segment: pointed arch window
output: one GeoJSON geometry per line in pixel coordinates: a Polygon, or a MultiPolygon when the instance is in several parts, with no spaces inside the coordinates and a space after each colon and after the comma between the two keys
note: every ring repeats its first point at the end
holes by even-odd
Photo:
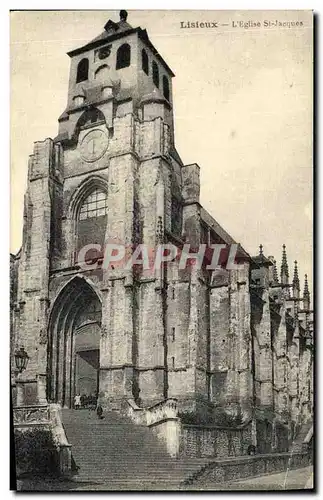
{"type": "Polygon", "coordinates": [[[105,123],[105,118],[103,113],[98,109],[94,107],[93,107],[84,112],[79,119],[77,123],[77,132],[82,129],[87,128],[95,124],[104,123],[105,123]]]}
{"type": "Polygon", "coordinates": [[[80,209],[79,220],[84,220],[89,218],[93,218],[105,215],[107,214],[107,196],[105,192],[99,189],[95,189],[84,201],[80,209]]]}
{"type": "Polygon", "coordinates": [[[131,49],[130,45],[126,43],[120,46],[117,52],[117,56],[116,67],[117,71],[119,69],[125,68],[130,66],[131,58],[131,49]]]}
{"type": "Polygon", "coordinates": [[[77,72],[76,83],[79,83],[88,79],[89,65],[89,61],[87,58],[83,58],[79,63],[77,68],[77,72]]]}
{"type": "Polygon", "coordinates": [[[169,101],[170,93],[169,85],[169,81],[167,77],[164,74],[163,79],[163,94],[166,100],[169,101]]]}
{"type": "Polygon", "coordinates": [[[157,64],[154,60],[152,63],[152,67],[153,81],[154,85],[158,88],[159,88],[159,69],[157,64]]]}
{"type": "MultiPolygon", "coordinates": [[[[84,246],[88,245],[99,244],[103,250],[103,248],[107,223],[108,203],[107,194],[102,188],[96,187],[83,200],[78,211],[77,230],[77,251],[79,252],[84,246]]],[[[95,256],[96,252],[97,251],[93,250],[89,252],[95,256]]]]}
{"type": "Polygon", "coordinates": [[[142,49],[142,68],[144,72],[148,75],[149,75],[149,62],[147,53],[145,49],[142,49]]]}

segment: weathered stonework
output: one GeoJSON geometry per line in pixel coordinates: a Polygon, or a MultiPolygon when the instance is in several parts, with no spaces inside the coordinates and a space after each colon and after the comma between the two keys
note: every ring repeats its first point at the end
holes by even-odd
{"type": "MultiPolygon", "coordinates": [[[[168,397],[177,399],[180,410],[204,414],[218,410],[241,421],[241,425],[254,426],[254,440],[267,441],[267,449],[277,449],[277,429],[283,427],[292,436],[294,427],[311,418],[313,407],[311,310],[306,296],[304,302],[292,287],[284,270],[279,283],[275,276],[273,259],[263,256],[251,257],[240,247],[241,270],[199,270],[195,266],[179,269],[178,261],[169,262],[163,269],[146,270],[139,266],[127,268],[116,264],[108,269],[102,267],[102,253],[96,261],[87,260],[87,270],[79,266],[80,211],[89,196],[96,190],[106,195],[107,211],[97,222],[91,243],[117,243],[129,247],[134,243],[146,244],[152,257],[158,244],[173,243],[180,249],[188,242],[194,250],[202,243],[231,245],[235,242],[200,204],[200,181],[198,164],[183,165],[174,145],[171,78],[173,74],[161,57],[156,55],[146,34],[120,21],[98,41],[71,52],[71,68],[67,107],[59,120],[59,135],[55,138],[36,143],[29,162],[27,193],[25,197],[23,243],[21,251],[11,259],[12,271],[11,318],[12,330],[11,349],[24,346],[30,358],[28,366],[17,381],[17,390],[23,403],[22,387],[30,387],[28,405],[52,401],[70,407],[77,392],[95,393],[104,407],[122,410],[126,399],[133,399],[140,405],[149,406],[168,397]],[[158,65],[160,82],[168,78],[169,98],[142,69],[141,54],[143,49],[158,65]],[[125,43],[131,48],[130,66],[115,70],[117,50],[125,43]],[[97,48],[111,43],[108,70],[97,59],[97,48]],[[85,56],[89,61],[89,72],[85,81],[76,83],[78,65],[85,56]],[[90,131],[97,131],[92,139],[85,139],[90,131]]],[[[208,456],[210,445],[207,432],[199,445],[203,455],[208,456]]],[[[218,432],[219,443],[223,436],[218,432]]]]}

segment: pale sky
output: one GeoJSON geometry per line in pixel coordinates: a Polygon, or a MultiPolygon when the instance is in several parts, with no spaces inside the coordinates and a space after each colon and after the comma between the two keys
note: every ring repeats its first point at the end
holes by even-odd
{"type": "MultiPolygon", "coordinates": [[[[198,163],[201,169],[201,203],[227,231],[252,255],[258,254],[258,244],[263,243],[265,255],[275,255],[280,269],[281,247],[285,242],[292,277],[294,259],[298,261],[302,288],[303,276],[306,271],[312,286],[312,240],[313,236],[312,205],[312,103],[312,64],[312,12],[307,11],[129,11],[128,22],[134,27],[146,28],[151,40],[176,75],[173,81],[176,147],[184,163],[198,163]],[[180,28],[189,22],[218,22],[218,28],[180,28]],[[264,20],[287,22],[303,22],[302,26],[264,27],[264,20]],[[238,20],[260,22],[261,28],[237,28],[238,20]]],[[[28,157],[33,151],[33,142],[57,135],[58,126],[57,119],[66,107],[70,59],[65,53],[88,42],[103,31],[103,26],[109,18],[119,21],[118,11],[40,11],[11,12],[11,252],[16,253],[21,245],[23,210],[23,197],[26,186],[28,157]]]]}

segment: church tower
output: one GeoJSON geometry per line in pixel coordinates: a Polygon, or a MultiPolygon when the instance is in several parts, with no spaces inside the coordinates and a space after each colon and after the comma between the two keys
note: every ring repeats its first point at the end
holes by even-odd
{"type": "Polygon", "coordinates": [[[106,147],[108,140],[114,137],[114,118],[124,116],[130,113],[134,113],[143,121],[159,117],[169,126],[173,143],[172,84],[172,78],[174,74],[149,40],[146,30],[139,28],[133,28],[127,23],[127,11],[120,11],[120,21],[116,23],[110,20],[106,24],[102,33],[89,43],[68,53],[71,60],[67,107],[59,119],[59,134],[57,139],[72,142],[76,141],[82,150],[82,155],[86,161],[95,162],[106,147]],[[102,134],[92,135],[83,142],[83,134],[79,137],[80,127],[89,126],[89,122],[85,118],[79,123],[80,118],[85,110],[95,109],[97,114],[97,121],[104,119],[108,131],[106,138],[102,134]]]}
{"type": "Polygon", "coordinates": [[[29,160],[27,189],[25,194],[22,250],[11,260],[16,282],[12,288],[12,351],[27,353],[29,361],[25,371],[13,373],[15,406],[46,404],[53,402],[72,409],[76,394],[86,396],[106,409],[125,411],[134,403],[144,409],[169,399],[176,399],[178,411],[224,427],[245,427],[247,439],[263,453],[273,450],[285,451],[300,417],[309,418],[312,410],[312,316],[307,280],[301,297],[296,263],[291,284],[285,245],[283,249],[280,278],[274,258],[265,256],[262,245],[258,256],[251,257],[200,204],[200,170],[197,164],[184,165],[175,148],[172,85],[173,73],[151,42],[145,30],[129,25],[127,11],[121,11],[119,22],[108,21],[100,35],[85,45],[69,52],[70,70],[66,108],[60,116],[57,137],[36,142],[29,160]],[[177,253],[164,267],[154,265],[157,249],[170,243],[177,253]],[[219,262],[214,267],[212,250],[220,247],[219,262]],[[196,254],[205,251],[202,266],[196,265],[196,254]],[[235,252],[235,262],[228,265],[232,248],[235,252]]]}
{"type": "Polygon", "coordinates": [[[160,401],[168,395],[168,364],[174,365],[174,357],[168,353],[165,312],[167,295],[164,278],[157,270],[145,273],[139,267],[126,269],[125,265],[104,267],[102,263],[106,246],[111,242],[120,244],[128,252],[139,242],[154,253],[157,244],[172,238],[181,238],[183,225],[183,197],[195,198],[199,188],[181,189],[185,172],[198,181],[198,166],[184,167],[175,149],[172,102],[172,71],[149,40],[146,30],[132,27],[127,21],[127,11],[120,11],[120,22],[109,20],[100,35],[87,44],[68,53],[71,60],[67,105],[60,117],[57,138],[36,143],[30,159],[24,217],[25,223],[23,246],[19,266],[16,345],[25,345],[31,360],[18,388],[29,386],[30,401],[56,401],[65,406],[71,406],[76,393],[96,395],[104,406],[120,408],[125,399],[134,398],[144,404],[160,401]]]}

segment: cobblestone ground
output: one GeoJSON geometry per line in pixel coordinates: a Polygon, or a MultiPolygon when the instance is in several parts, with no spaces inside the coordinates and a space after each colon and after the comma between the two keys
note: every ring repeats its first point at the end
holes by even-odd
{"type": "MultiPolygon", "coordinates": [[[[201,491],[206,490],[218,491],[255,490],[290,490],[313,489],[313,466],[292,470],[286,472],[261,476],[254,478],[217,485],[211,484],[200,487],[188,486],[184,489],[188,491],[197,490],[201,491]]],[[[17,481],[17,491],[80,491],[84,490],[91,491],[106,491],[110,490],[109,485],[96,485],[89,483],[77,483],[70,481],[63,481],[51,480],[45,481],[39,478],[30,478],[17,481]]],[[[158,490],[162,490],[157,486],[149,488],[149,491],[158,490]]],[[[164,490],[169,488],[162,488],[164,490]]]]}
{"type": "MultiPolygon", "coordinates": [[[[313,489],[313,467],[311,466],[305,468],[292,470],[285,472],[261,476],[254,478],[246,479],[220,485],[208,485],[202,488],[204,490],[211,490],[215,491],[226,490],[280,490],[309,489],[313,489]]],[[[199,490],[203,490],[200,486],[199,490]]],[[[189,489],[194,489],[191,486],[189,489]]]]}

